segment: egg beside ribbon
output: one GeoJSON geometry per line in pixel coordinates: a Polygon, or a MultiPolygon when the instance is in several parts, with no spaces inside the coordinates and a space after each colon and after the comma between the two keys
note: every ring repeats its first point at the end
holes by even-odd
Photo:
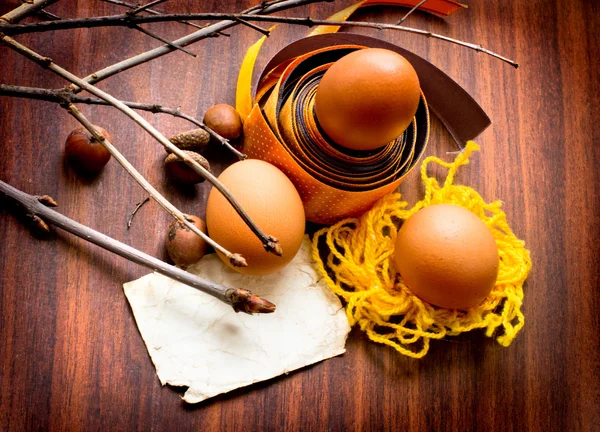
{"type": "Polygon", "coordinates": [[[481,219],[471,212],[457,205],[441,204],[430,206],[420,210],[406,220],[397,234],[394,258],[397,269],[406,285],[415,295],[429,303],[443,308],[454,309],[466,309],[476,306],[483,301],[495,286],[499,268],[499,257],[497,245],[490,230],[481,219]]]}
{"type": "Polygon", "coordinates": [[[240,253],[246,260],[249,266],[240,268],[233,267],[225,256],[219,253],[220,258],[229,266],[240,273],[258,276],[269,274],[281,269],[292,260],[300,248],[303,239],[305,227],[305,217],[303,205],[299,195],[293,184],[284,173],[274,166],[261,160],[251,159],[235,163],[223,171],[218,179],[237,200],[250,217],[264,233],[278,239],[284,255],[278,256],[265,250],[261,242],[222,194],[214,188],[210,191],[206,211],[206,223],[209,236],[232,253],[240,253]]]}

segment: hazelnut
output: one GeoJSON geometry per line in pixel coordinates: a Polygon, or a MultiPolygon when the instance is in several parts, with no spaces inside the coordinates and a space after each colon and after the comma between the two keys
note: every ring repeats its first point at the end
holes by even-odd
{"type": "MultiPolygon", "coordinates": [[[[203,182],[206,179],[196,172],[175,154],[169,154],[165,159],[164,164],[167,175],[174,180],[183,184],[194,184],[203,182]]],[[[187,155],[210,172],[210,164],[204,157],[197,153],[191,151],[183,150],[187,155]]]]}
{"type": "MultiPolygon", "coordinates": [[[[178,266],[184,269],[188,266],[197,262],[204,256],[207,248],[207,243],[199,236],[177,220],[173,220],[170,225],[165,242],[166,248],[169,255],[173,262],[178,266]]],[[[186,215],[186,219],[194,224],[201,232],[206,233],[206,226],[203,220],[195,216],[186,215]]]]}
{"type": "MultiPolygon", "coordinates": [[[[91,134],[85,127],[81,126],[73,130],[68,136],[65,143],[65,155],[75,167],[80,167],[89,172],[98,172],[107,164],[111,157],[109,151],[98,141],[91,134]]],[[[104,128],[94,125],[94,128],[107,140],[111,141],[110,135],[104,128]]]]}
{"type": "Polygon", "coordinates": [[[243,129],[243,125],[241,117],[234,107],[226,104],[217,104],[208,109],[205,114],[203,121],[205,125],[226,139],[235,140],[241,136],[243,129]]]}

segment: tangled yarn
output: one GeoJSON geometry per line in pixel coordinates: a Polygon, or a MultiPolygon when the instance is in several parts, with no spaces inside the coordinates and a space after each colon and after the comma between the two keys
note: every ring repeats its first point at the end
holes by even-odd
{"type": "Polygon", "coordinates": [[[382,198],[372,209],[359,218],[350,218],[318,231],[313,238],[313,257],[321,274],[331,290],[344,300],[347,317],[351,326],[357,324],[373,341],[391,346],[402,354],[415,358],[421,358],[428,352],[431,339],[440,339],[479,328],[484,329],[487,337],[494,337],[502,346],[509,346],[525,323],[521,308],[523,300],[523,285],[531,268],[531,260],[523,242],[513,234],[499,201],[488,203],[472,188],[452,183],[459,167],[468,164],[470,154],[480,148],[471,140],[451,164],[430,156],[422,162],[421,178],[425,186],[425,197],[411,208],[395,193],[382,198]],[[497,244],[500,258],[498,278],[495,286],[487,298],[478,306],[465,310],[449,310],[430,305],[412,294],[395,270],[392,257],[399,224],[421,208],[442,203],[460,205],[478,216],[490,229],[497,244]],[[427,165],[435,163],[449,170],[442,187],[435,178],[427,176],[427,165]]]}

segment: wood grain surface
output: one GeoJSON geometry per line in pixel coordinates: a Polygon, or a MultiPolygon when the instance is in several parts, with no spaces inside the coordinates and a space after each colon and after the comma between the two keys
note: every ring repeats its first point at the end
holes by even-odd
{"type": "MultiPolygon", "coordinates": [[[[600,121],[600,6],[592,0],[470,0],[469,7],[446,19],[415,12],[404,24],[479,43],[521,63],[518,70],[490,57],[450,44],[413,35],[360,29],[356,32],[384,38],[424,56],[465,87],[489,114],[494,124],[477,139],[483,148],[459,174],[459,181],[477,188],[487,200],[501,199],[513,229],[531,251],[534,266],[525,288],[525,328],[508,349],[478,332],[434,342],[425,359],[411,360],[386,347],[374,344],[356,329],[350,334],[346,354],[289,375],[221,396],[196,406],[185,406],[176,389],[161,387],[120,285],[145,274],[146,270],[61,231],[48,241],[35,238],[9,211],[0,212],[0,431],[186,430],[319,431],[481,430],[488,431],[600,431],[600,121]]],[[[127,216],[146,195],[114,160],[110,162],[100,177],[82,178],[62,160],[64,140],[77,123],[62,110],[51,103],[5,98],[0,98],[0,179],[30,193],[53,195],[64,214],[148,253],[166,259],[163,240],[170,217],[152,202],[144,206],[127,230],[127,216]]],[[[166,104],[200,117],[214,103],[234,103],[237,72],[246,49],[261,35],[239,25],[230,31],[231,37],[212,38],[191,46],[197,58],[177,52],[104,81],[98,85],[120,99],[166,104]]],[[[18,36],[20,40],[80,76],[161,44],[131,29],[107,28],[18,36]]],[[[184,211],[203,217],[208,185],[180,189],[166,179],[161,166],[164,150],[132,122],[112,108],[83,106],[84,113],[111,132],[116,146],[162,192],[184,211]]],[[[5,48],[0,46],[0,83],[58,88],[66,82],[5,48]]],[[[64,17],[121,13],[121,7],[94,0],[63,0],[47,10],[64,17]]],[[[157,5],[164,11],[240,11],[253,1],[193,1],[157,5]]],[[[307,34],[305,28],[281,25],[264,47],[264,61],[282,46],[307,34]]],[[[456,149],[450,136],[435,118],[427,154],[443,156],[456,149]]],[[[286,15],[324,17],[352,3],[347,0],[290,10],[286,15]]],[[[375,6],[355,15],[359,19],[395,22],[405,9],[375,6]]],[[[168,136],[190,126],[169,116],[144,113],[144,117],[168,136]]],[[[150,24],[149,28],[172,40],[193,30],[179,23],[150,24]]],[[[399,188],[411,203],[423,192],[416,171],[399,188]]],[[[233,160],[216,151],[211,156],[216,173],[233,160]]],[[[1,1],[0,14],[14,8],[19,0],[1,1]]]]}

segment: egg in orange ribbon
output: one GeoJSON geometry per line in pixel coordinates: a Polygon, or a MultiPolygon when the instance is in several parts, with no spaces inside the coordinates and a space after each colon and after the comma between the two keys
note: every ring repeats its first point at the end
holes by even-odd
{"type": "Polygon", "coordinates": [[[354,150],[372,150],[386,145],[402,134],[412,122],[419,105],[421,91],[418,76],[412,65],[401,55],[393,51],[379,48],[369,48],[352,52],[334,63],[326,72],[320,82],[315,98],[315,108],[318,121],[326,134],[339,145],[354,150]]]}

